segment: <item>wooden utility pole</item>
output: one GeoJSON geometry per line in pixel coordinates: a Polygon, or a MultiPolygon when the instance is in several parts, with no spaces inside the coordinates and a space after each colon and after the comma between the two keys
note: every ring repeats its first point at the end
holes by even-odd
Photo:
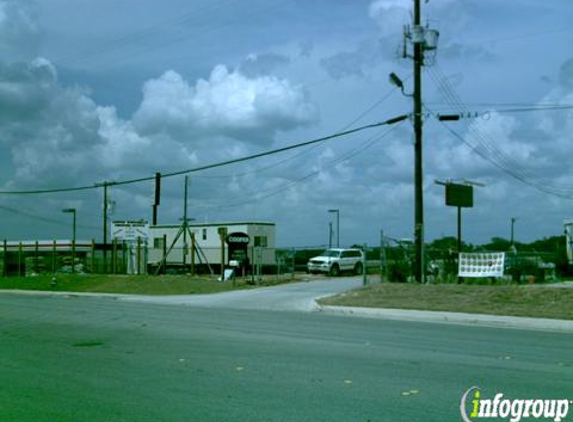
{"type": "MultiPolygon", "coordinates": [[[[424,218],[423,195],[423,160],[422,137],[422,95],[421,74],[423,62],[423,43],[418,40],[414,40],[413,46],[414,52],[413,58],[414,68],[414,81],[413,104],[415,143],[415,247],[415,269],[414,274],[417,282],[423,283],[425,278],[424,251],[424,218]]],[[[421,13],[420,0],[414,0],[413,30],[416,31],[420,28],[421,18],[421,13]]]]}

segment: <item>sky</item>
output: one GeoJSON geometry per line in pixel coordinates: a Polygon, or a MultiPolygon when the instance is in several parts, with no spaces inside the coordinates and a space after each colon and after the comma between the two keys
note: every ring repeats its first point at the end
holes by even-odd
{"type": "MultiPolygon", "coordinates": [[[[411,23],[412,0],[97,0],[0,0],[0,237],[10,239],[71,239],[71,216],[61,209],[77,209],[78,239],[102,238],[103,188],[57,193],[13,193],[91,186],[104,181],[119,182],[200,167],[291,145],[411,113],[413,101],[389,82],[388,75],[394,71],[404,82],[406,94],[412,93],[413,60],[403,57],[403,27],[411,23]]],[[[509,238],[511,219],[516,217],[515,240],[526,242],[563,233],[563,219],[573,217],[573,172],[571,168],[573,123],[573,4],[568,0],[537,1],[461,0],[432,0],[422,3],[423,25],[440,32],[438,49],[426,52],[422,79],[424,111],[424,208],[426,241],[456,234],[456,208],[445,207],[444,188],[435,181],[467,180],[481,184],[474,188],[474,208],[463,210],[463,241],[480,244],[494,237],[509,238]],[[439,122],[438,114],[462,114],[458,122],[439,122]]],[[[333,208],[340,211],[340,244],[379,244],[380,232],[394,239],[414,238],[414,156],[412,119],[408,119],[397,124],[370,129],[314,145],[250,161],[189,174],[188,215],[198,223],[259,221],[276,222],[277,246],[289,247],[327,245],[333,208]]],[[[110,220],[151,220],[153,181],[109,187],[110,220]]],[[[163,178],[159,224],[178,224],[183,214],[184,176],[163,178]]]]}

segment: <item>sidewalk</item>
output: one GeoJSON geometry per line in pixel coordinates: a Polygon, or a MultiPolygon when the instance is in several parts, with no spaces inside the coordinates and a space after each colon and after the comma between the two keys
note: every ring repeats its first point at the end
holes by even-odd
{"type": "Polygon", "coordinates": [[[456,324],[461,325],[519,329],[573,333],[573,321],[569,320],[492,315],[451,312],[390,309],[332,306],[326,306],[318,305],[318,311],[327,314],[358,317],[418,322],[456,324]]]}

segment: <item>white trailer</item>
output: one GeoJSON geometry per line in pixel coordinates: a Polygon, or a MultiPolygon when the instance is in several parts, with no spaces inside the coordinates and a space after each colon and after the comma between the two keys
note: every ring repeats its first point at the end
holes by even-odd
{"type": "Polygon", "coordinates": [[[229,264],[229,248],[227,243],[221,242],[220,233],[222,229],[226,234],[239,233],[247,234],[249,238],[247,249],[248,258],[251,265],[268,266],[276,265],[275,252],[275,224],[266,222],[223,222],[219,223],[199,224],[188,224],[188,233],[183,233],[181,225],[158,225],[149,227],[149,240],[148,261],[150,265],[157,266],[162,262],[165,252],[169,251],[165,263],[167,267],[175,267],[191,264],[191,233],[195,239],[196,256],[194,261],[196,265],[208,265],[220,267],[222,254],[224,251],[225,265],[229,264]]]}

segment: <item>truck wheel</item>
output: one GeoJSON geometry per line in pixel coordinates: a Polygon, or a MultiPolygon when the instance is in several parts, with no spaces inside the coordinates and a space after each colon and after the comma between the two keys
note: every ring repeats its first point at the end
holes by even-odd
{"type": "Polygon", "coordinates": [[[363,271],[363,267],[362,263],[357,263],[355,266],[354,271],[355,275],[362,275],[363,271]]]}
{"type": "Polygon", "coordinates": [[[329,275],[333,277],[337,277],[340,273],[340,269],[339,268],[336,264],[332,266],[330,270],[329,275]]]}

